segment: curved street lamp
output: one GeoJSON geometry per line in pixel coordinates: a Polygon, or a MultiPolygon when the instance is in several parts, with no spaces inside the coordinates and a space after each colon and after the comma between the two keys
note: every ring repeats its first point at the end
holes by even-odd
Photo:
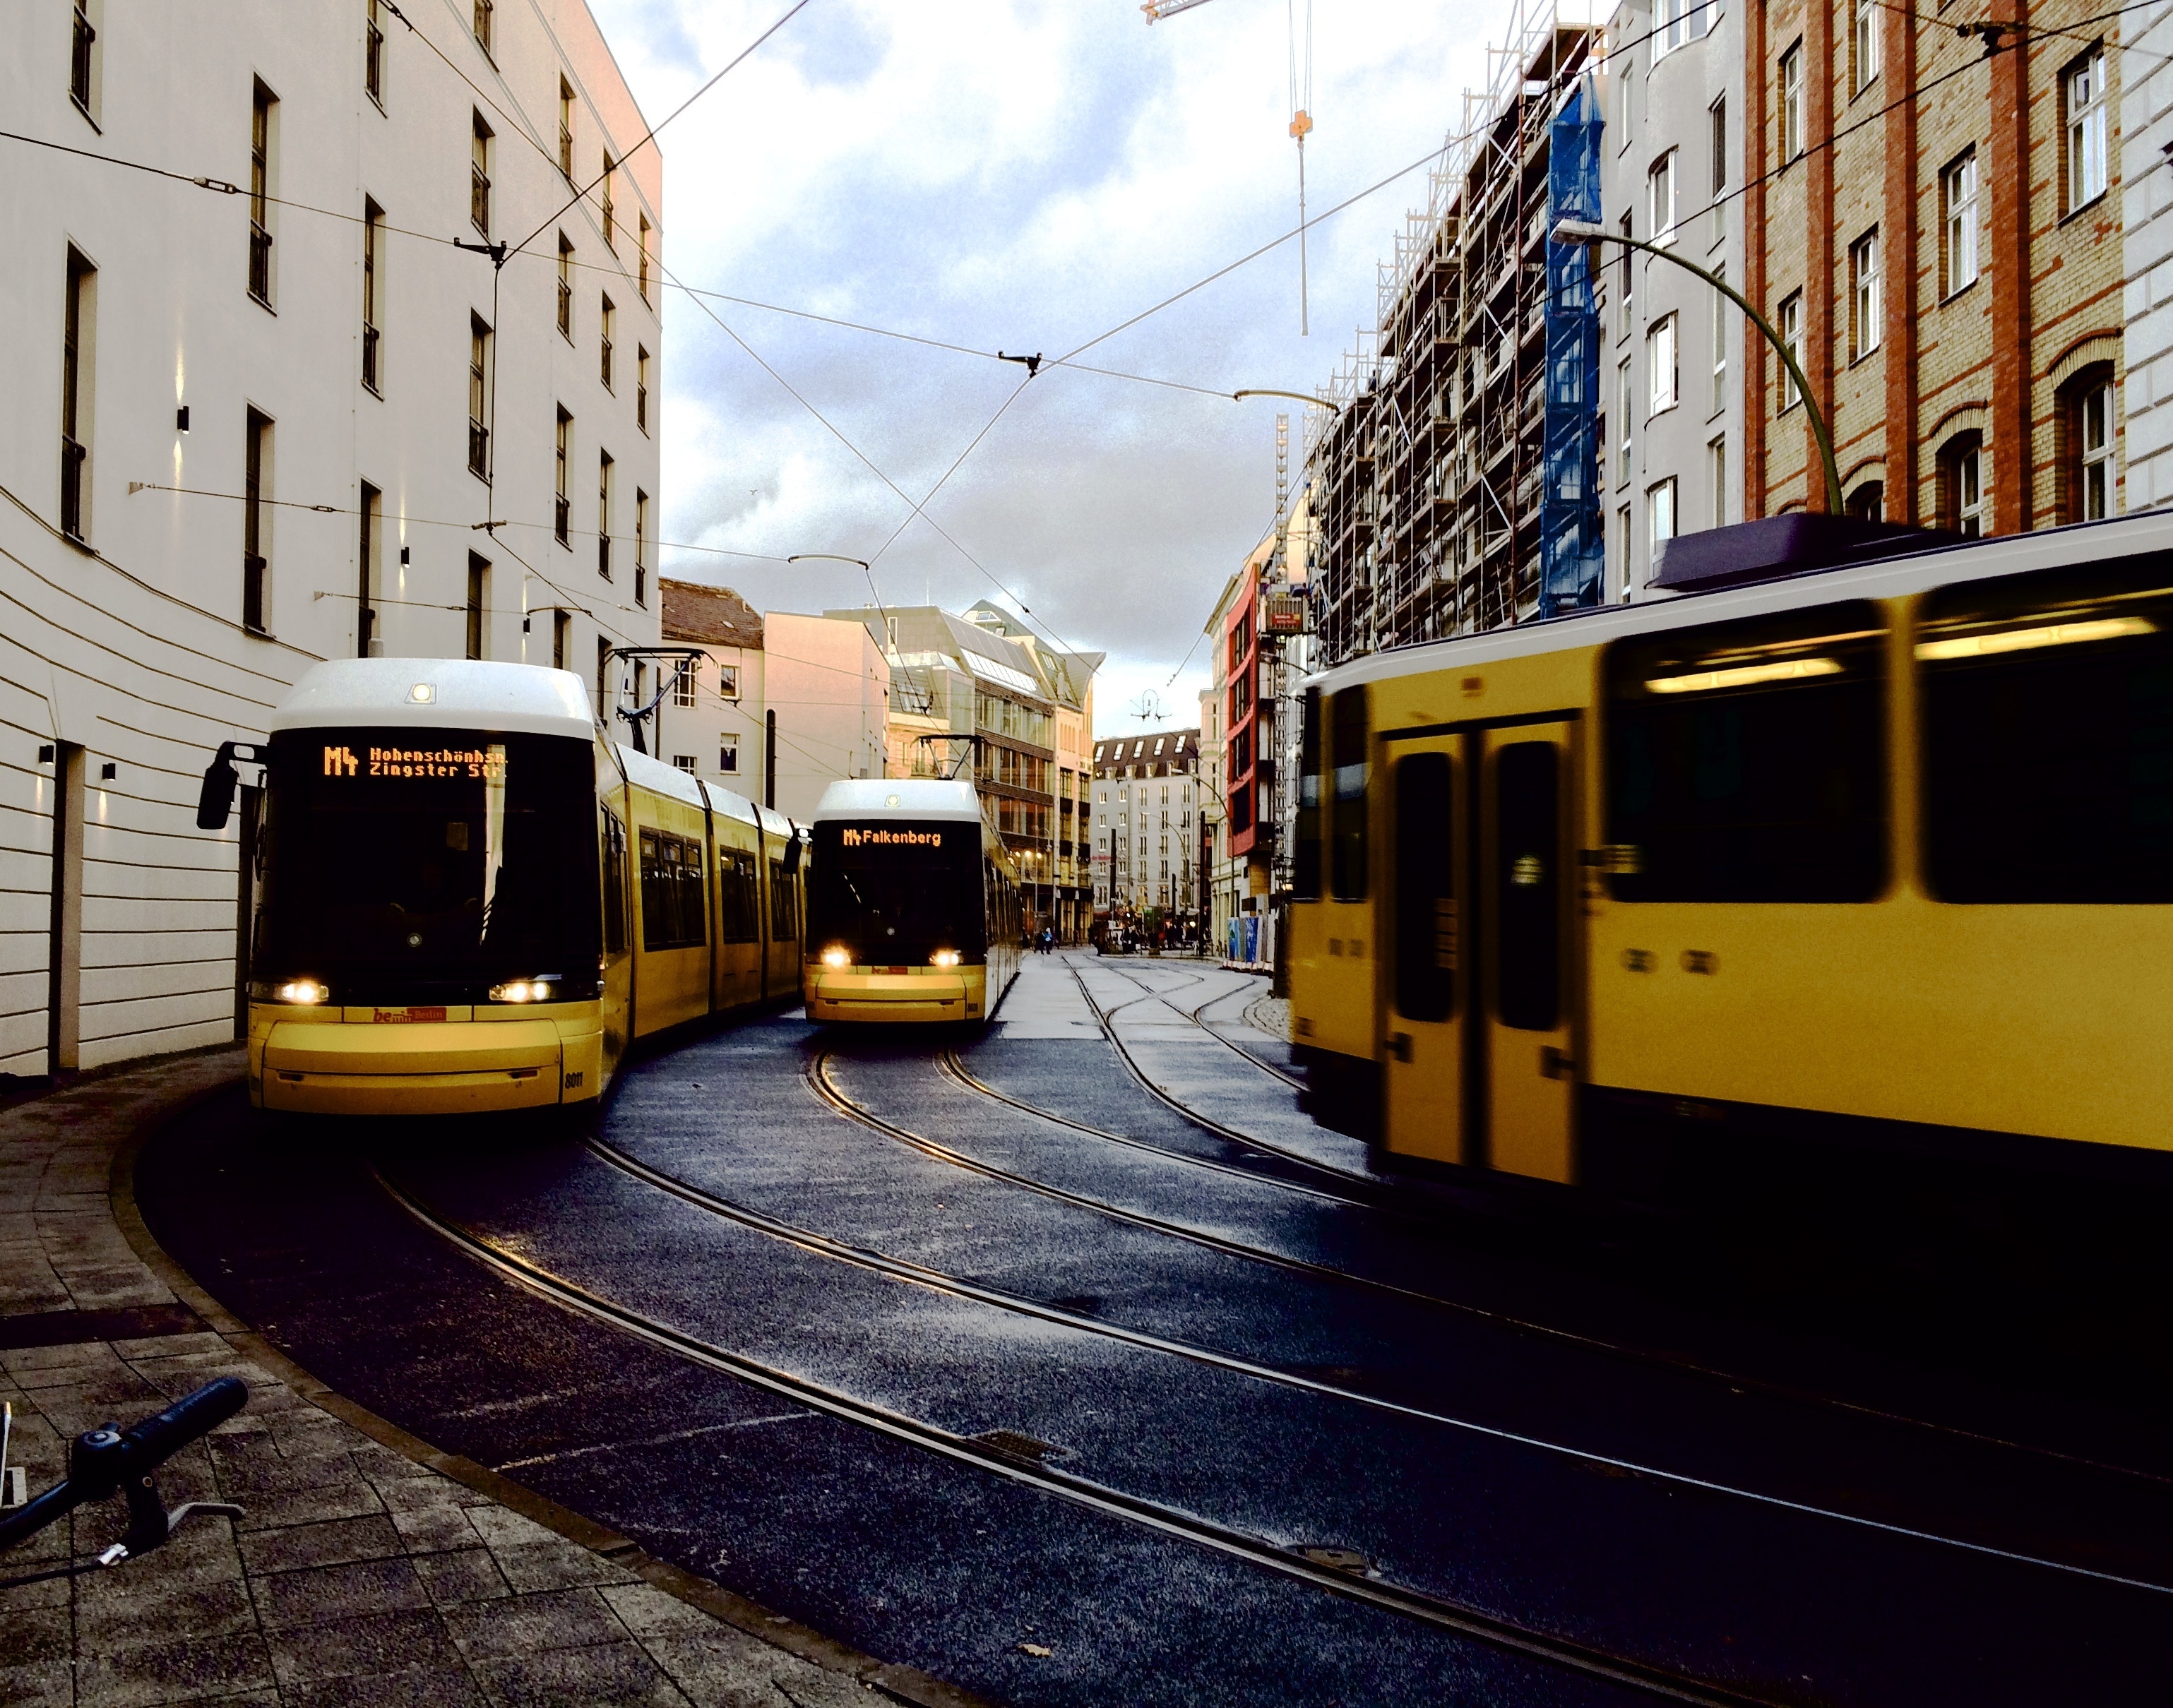
{"type": "Polygon", "coordinates": [[[1717,274],[1688,260],[1673,250],[1609,231],[1595,224],[1565,218],[1557,221],[1550,234],[1556,243],[1595,245],[1602,242],[1614,243],[1665,259],[1700,277],[1738,306],[1777,352],[1793,382],[1808,415],[1820,455],[1826,491],[1827,514],[1842,515],[1845,508],[1830,430],[1797,360],[1772,326],[1751,303],[1717,274]]]}
{"type": "Polygon", "coordinates": [[[1310,406],[1327,409],[1332,413],[1340,412],[1340,406],[1329,400],[1314,395],[1275,388],[1247,388],[1232,393],[1233,401],[1259,396],[1270,396],[1291,399],[1310,406]]]}

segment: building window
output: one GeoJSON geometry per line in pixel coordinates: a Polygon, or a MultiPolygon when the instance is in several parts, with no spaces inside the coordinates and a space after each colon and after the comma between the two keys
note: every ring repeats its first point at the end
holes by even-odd
{"type": "Polygon", "coordinates": [[[1658,321],[1648,332],[1647,342],[1650,386],[1650,413],[1656,415],[1675,407],[1679,400],[1679,371],[1676,316],[1671,314],[1658,321]]]}
{"type": "Polygon", "coordinates": [[[572,620],[570,612],[562,610],[554,610],[552,614],[553,628],[553,667],[560,670],[567,669],[572,620]]]}
{"type": "Polygon", "coordinates": [[[1942,215],[1940,256],[1940,294],[1944,299],[1973,283],[1978,275],[1978,184],[1977,164],[1972,147],[1946,167],[1939,175],[1942,215]]]}
{"type": "Polygon", "coordinates": [[[1627,148],[1632,137],[1633,89],[1635,76],[1634,58],[1626,53],[1620,76],[1619,110],[1617,121],[1622,139],[1621,148],[1627,148]]]}
{"type": "Polygon", "coordinates": [[[488,57],[492,53],[493,46],[493,0],[473,0],[473,34],[477,43],[488,57]]]}
{"type": "Polygon", "coordinates": [[[1653,243],[1665,244],[1672,239],[1677,220],[1676,151],[1672,149],[1664,154],[1648,172],[1648,202],[1653,243]]]}
{"type": "Polygon", "coordinates": [[[1803,50],[1800,40],[1782,54],[1780,60],[1777,82],[1780,161],[1784,165],[1804,152],[1804,89],[1803,50]]]}
{"type": "Polygon", "coordinates": [[[95,125],[99,63],[98,34],[92,14],[93,0],[74,0],[73,13],[73,35],[70,67],[70,94],[74,104],[95,125]]]}
{"type": "Polygon", "coordinates": [[[558,328],[569,343],[573,342],[573,284],[571,276],[574,251],[573,245],[563,231],[558,234],[557,296],[558,328]]]}
{"type": "Polygon", "coordinates": [[[1882,0],[1852,0],[1852,15],[1850,43],[1852,91],[1860,91],[1876,78],[1880,68],[1880,41],[1878,26],[1878,11],[1882,0]]]}
{"type": "Polygon", "coordinates": [[[1617,509],[1615,532],[1620,541],[1619,575],[1621,598],[1627,602],[1633,586],[1633,556],[1631,526],[1631,509],[1626,504],[1617,509]]]}
{"type": "Polygon", "coordinates": [[[637,606],[645,606],[646,579],[645,538],[647,529],[649,499],[645,492],[637,488],[634,508],[634,595],[637,606]]]}
{"type": "Polygon", "coordinates": [[[1618,412],[1621,423],[1618,455],[1618,484],[1626,484],[1631,478],[1632,467],[1631,454],[1633,437],[1631,430],[1634,404],[1634,386],[1631,360],[1626,356],[1618,365],[1618,412]]]}
{"type": "Polygon", "coordinates": [[[1675,536],[1677,482],[1671,477],[1648,488],[1647,496],[1648,561],[1657,563],[1665,543],[1675,536]]]}
{"type": "Polygon", "coordinates": [[[367,482],[359,482],[359,525],[358,567],[357,657],[369,657],[376,626],[375,602],[380,582],[380,562],[382,534],[380,490],[367,482]]]}
{"type": "Polygon", "coordinates": [[[613,186],[614,162],[607,150],[602,156],[602,172],[601,175],[602,232],[607,246],[615,247],[613,186]]]}
{"type": "Polygon", "coordinates": [[[724,735],[720,737],[718,768],[720,773],[730,775],[737,775],[739,769],[739,738],[736,735],[724,735]]]}
{"type": "Polygon", "coordinates": [[[471,364],[469,382],[468,466],[472,473],[487,482],[491,479],[488,414],[490,400],[489,374],[492,349],[492,329],[477,316],[471,315],[471,364]]]}
{"type": "Polygon", "coordinates": [[[2106,66],[2102,48],[2094,48],[2064,73],[2062,87],[2066,122],[2068,212],[2077,210],[2101,196],[2107,189],[2109,165],[2107,103],[2106,100],[2106,66]]]}
{"type": "Polygon", "coordinates": [[[251,408],[245,414],[245,440],[242,621],[246,628],[259,634],[267,631],[269,534],[267,501],[269,495],[270,419],[251,408]]]}
{"type": "Polygon", "coordinates": [[[573,417],[560,406],[556,416],[554,531],[558,543],[570,549],[570,504],[569,485],[570,454],[572,447],[573,417]]]}
{"type": "Polygon", "coordinates": [[[1784,363],[1781,387],[1781,412],[1784,412],[1802,401],[1803,394],[1794,375],[1801,369],[1803,304],[1800,291],[1785,299],[1781,305],[1778,326],[1782,344],[1794,368],[1784,363]]]}
{"type": "Polygon", "coordinates": [[[1717,527],[1727,526],[1728,511],[1728,457],[1725,435],[1712,439],[1708,446],[1708,462],[1712,498],[1710,525],[1717,527]]]}
{"type": "Polygon", "coordinates": [[[612,576],[611,559],[612,499],[613,460],[607,452],[600,452],[598,498],[598,570],[601,577],[608,580],[612,576]]]}
{"type": "Polygon", "coordinates": [[[2100,520],[2114,514],[2114,428],[2112,374],[2102,365],[2091,368],[2064,385],[2059,401],[2066,491],[2063,520],[2073,521],[2100,520]]]}
{"type": "Polygon", "coordinates": [[[490,152],[493,133],[479,112],[472,112],[471,218],[472,224],[487,240],[489,235],[491,216],[490,152]]]}
{"type": "Polygon", "coordinates": [[[1846,514],[1857,519],[1876,523],[1883,520],[1883,481],[1863,482],[1847,496],[1844,505],[1846,514]]]}
{"type": "MultiPolygon", "coordinates": [[[[1618,336],[1628,337],[1633,324],[1631,310],[1634,299],[1634,265],[1636,252],[1625,245],[1621,248],[1620,292],[1621,314],[1618,336]]],[[[1626,212],[1620,217],[1618,224],[1620,235],[1626,240],[1634,238],[1634,221],[1632,213],[1626,212]]]]}
{"type": "Polygon", "coordinates": [[[1727,162],[1727,128],[1726,100],[1724,96],[1714,101],[1710,110],[1711,162],[1710,191],[1716,201],[1724,191],[1728,181],[1727,162]]]}
{"type": "Polygon", "coordinates": [[[671,762],[674,768],[689,774],[694,773],[698,768],[698,762],[695,756],[674,754],[671,762]]]}
{"type": "Polygon", "coordinates": [[[87,539],[89,484],[89,442],[92,408],[92,349],[95,272],[85,258],[72,248],[67,251],[63,326],[62,396],[61,401],[60,514],[62,532],[79,541],[87,539]]]}
{"type": "Polygon", "coordinates": [[[637,359],[636,420],[638,428],[645,434],[649,432],[649,400],[650,354],[645,347],[637,346],[637,359]]]}
{"type": "Polygon", "coordinates": [[[365,90],[369,98],[382,109],[383,102],[383,66],[385,39],[381,15],[381,0],[366,0],[365,18],[365,90]]]}
{"type": "Polygon", "coordinates": [[[1656,16],[1658,22],[1654,33],[1654,58],[1658,57],[1683,46],[1689,36],[1689,0],[1658,0],[1656,16]]]}
{"type": "Polygon", "coordinates": [[[638,257],[638,287],[644,301],[650,299],[650,243],[651,226],[645,214],[638,215],[639,253],[638,257]]]}
{"type": "Polygon", "coordinates": [[[1989,516],[1987,503],[1989,471],[1980,433],[1971,432],[1957,436],[1941,450],[1938,460],[1938,504],[1941,526],[1965,537],[1978,537],[1985,532],[1989,516]]]}
{"type": "Polygon", "coordinates": [[[1876,228],[1849,247],[1849,343],[1852,361],[1860,359],[1877,348],[1881,338],[1881,278],[1879,235],[1876,228]]]}
{"type": "Polygon", "coordinates": [[[374,201],[366,199],[363,222],[362,334],[364,383],[374,391],[381,392],[381,333],[379,322],[384,248],[384,212],[374,201]]]}
{"type": "Polygon", "coordinates": [[[615,328],[615,306],[607,294],[601,299],[600,372],[601,383],[607,392],[614,390],[613,341],[615,328]]]}
{"type": "Polygon", "coordinates": [[[480,660],[486,657],[486,597],[489,565],[488,561],[471,551],[468,557],[466,606],[466,659],[480,660]]]}
{"type": "Polygon", "coordinates": [[[574,168],[574,93],[563,74],[560,79],[558,111],[558,164],[563,175],[571,183],[574,168]]]}
{"type": "MultiPolygon", "coordinates": [[[[1728,367],[1728,335],[1735,305],[1717,291],[1712,293],[1711,333],[1712,374],[1711,414],[1718,415],[1725,408],[1728,367]]],[[[1725,266],[1713,267],[1714,277],[1725,283],[1725,266]]]]}
{"type": "Polygon", "coordinates": [[[719,693],[721,699],[730,702],[736,702],[740,698],[739,679],[739,667],[736,665],[718,665],[719,674],[719,693]]]}
{"type": "Polygon", "coordinates": [[[253,87],[249,200],[250,223],[249,293],[267,307],[271,306],[272,286],[272,235],[271,231],[276,99],[260,81],[253,87]]]}

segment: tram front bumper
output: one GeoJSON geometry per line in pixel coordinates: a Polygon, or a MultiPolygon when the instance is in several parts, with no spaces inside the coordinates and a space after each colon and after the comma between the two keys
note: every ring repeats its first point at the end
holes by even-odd
{"type": "Polygon", "coordinates": [[[253,1062],[263,1107],[291,1113],[363,1115],[451,1114],[553,1107],[561,1102],[565,1060],[580,1052],[552,1020],[495,1023],[331,1024],[286,1021],[273,1024],[262,1040],[261,1061],[253,1062]]]}
{"type": "Polygon", "coordinates": [[[819,1022],[879,1021],[952,1022],[980,1016],[979,980],[960,973],[868,973],[838,971],[819,967],[810,967],[806,980],[806,1004],[808,1020],[819,1022]]]}

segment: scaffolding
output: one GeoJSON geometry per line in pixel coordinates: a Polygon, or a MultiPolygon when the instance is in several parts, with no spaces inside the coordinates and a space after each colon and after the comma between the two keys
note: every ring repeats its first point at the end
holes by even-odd
{"type": "MultiPolygon", "coordinates": [[[[1556,121],[1574,107],[1597,159],[1597,116],[1582,84],[1596,54],[1600,31],[1591,23],[1564,21],[1550,0],[1519,0],[1505,48],[1490,50],[1488,88],[1464,94],[1464,121],[1429,176],[1426,207],[1410,213],[1378,273],[1377,326],[1361,331],[1321,394],[1337,408],[1317,412],[1308,431],[1305,471],[1316,523],[1311,579],[1318,668],[1379,650],[1523,621],[1560,607],[1572,576],[1543,544],[1564,491],[1562,464],[1571,441],[1595,450],[1596,374],[1585,372],[1577,388],[1549,384],[1550,320],[1558,355],[1569,341],[1550,287],[1550,163],[1556,121]],[[1572,433],[1570,412],[1582,412],[1587,430],[1572,433]]],[[[1596,467],[1587,469],[1576,501],[1591,509],[1590,531],[1571,536],[1578,580],[1597,567],[1596,467]]]]}

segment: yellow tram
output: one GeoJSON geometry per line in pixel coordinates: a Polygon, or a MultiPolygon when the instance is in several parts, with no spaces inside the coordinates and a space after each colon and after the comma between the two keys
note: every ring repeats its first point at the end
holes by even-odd
{"type": "Polygon", "coordinates": [[[634,1040],[703,1016],[792,997],[797,992],[805,836],[785,817],[603,738],[581,680],[568,672],[490,661],[365,659],[312,666],[273,716],[269,742],[249,750],[228,743],[207,774],[199,824],[223,827],[235,790],[235,758],[265,766],[260,824],[244,822],[255,892],[248,1014],[248,1086],[256,1107],[306,1113],[432,1114],[539,1108],[596,1100],[634,1040]]]}
{"type": "Polygon", "coordinates": [[[1538,1181],[1612,1186],[1663,1155],[1728,1158],[1801,1141],[2130,1181],[2173,1179],[2173,517],[2157,515],[1938,548],[1767,579],[1728,562],[1733,530],[1696,537],[1717,589],[1367,657],[1324,674],[1307,687],[1290,955],[1295,1043],[1320,1107],[1367,1098],[1378,1160],[1405,1170],[1480,1169],[1538,1181]]]}
{"type": "Polygon", "coordinates": [[[814,1021],[985,1021],[1017,973],[1021,951],[1021,901],[1017,869],[970,783],[960,779],[837,781],[828,788],[812,820],[814,870],[810,880],[804,991],[808,1017],[814,1021]]]}

